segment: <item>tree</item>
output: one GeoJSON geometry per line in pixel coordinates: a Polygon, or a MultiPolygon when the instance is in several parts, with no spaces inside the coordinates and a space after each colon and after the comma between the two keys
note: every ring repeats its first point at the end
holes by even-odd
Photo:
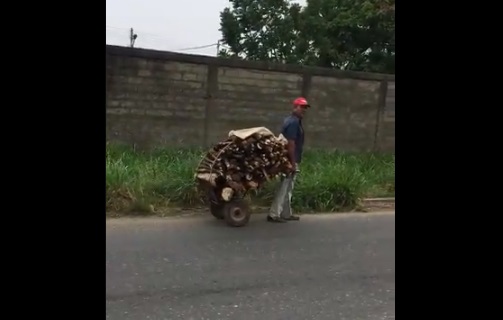
{"type": "Polygon", "coordinates": [[[220,50],[220,56],[235,57],[250,60],[261,60],[290,63],[297,63],[296,50],[296,43],[299,32],[297,22],[300,10],[300,6],[296,4],[291,5],[288,0],[229,0],[233,8],[225,8],[220,14],[223,44],[229,48],[220,50]]]}
{"type": "Polygon", "coordinates": [[[314,63],[320,66],[362,71],[394,73],[395,39],[394,0],[308,0],[303,16],[301,28],[302,32],[301,36],[310,42],[312,53],[316,58],[314,63]]]}
{"type": "Polygon", "coordinates": [[[286,0],[229,0],[233,8],[226,8],[220,13],[223,44],[228,48],[221,50],[220,55],[250,60],[261,60],[312,65],[341,69],[376,72],[394,73],[395,51],[395,37],[394,0],[308,0],[306,7],[302,8],[297,4],[293,4],[286,0]]]}

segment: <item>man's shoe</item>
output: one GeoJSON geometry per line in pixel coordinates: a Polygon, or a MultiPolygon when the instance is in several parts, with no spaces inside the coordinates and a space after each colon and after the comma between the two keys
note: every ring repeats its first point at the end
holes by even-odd
{"type": "Polygon", "coordinates": [[[267,221],[270,222],[281,223],[285,223],[288,222],[284,219],[279,217],[272,217],[268,215],[267,217],[267,221]]]}
{"type": "Polygon", "coordinates": [[[291,221],[299,221],[300,219],[300,217],[299,216],[291,215],[291,216],[287,218],[283,218],[284,220],[291,221]]]}

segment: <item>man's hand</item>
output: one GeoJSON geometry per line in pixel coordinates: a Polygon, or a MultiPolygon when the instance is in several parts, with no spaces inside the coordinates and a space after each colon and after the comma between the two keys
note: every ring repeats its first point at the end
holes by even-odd
{"type": "Polygon", "coordinates": [[[288,165],[287,165],[285,169],[286,169],[285,174],[287,175],[294,174],[296,172],[297,168],[296,164],[291,162],[291,160],[288,165]]]}
{"type": "Polygon", "coordinates": [[[299,173],[300,171],[297,163],[291,163],[292,168],[291,171],[293,173],[299,173]]]}

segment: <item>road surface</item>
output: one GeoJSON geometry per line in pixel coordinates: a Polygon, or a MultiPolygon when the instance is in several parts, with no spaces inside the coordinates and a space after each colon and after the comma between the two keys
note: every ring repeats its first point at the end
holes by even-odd
{"type": "Polygon", "coordinates": [[[106,291],[107,319],[115,320],[176,319],[195,319],[292,320],[323,319],[338,320],[395,319],[395,212],[365,214],[335,214],[302,216],[301,221],[284,224],[267,223],[263,215],[253,215],[249,225],[243,228],[231,228],[209,216],[180,218],[120,219],[107,221],[106,267],[106,291]]]}

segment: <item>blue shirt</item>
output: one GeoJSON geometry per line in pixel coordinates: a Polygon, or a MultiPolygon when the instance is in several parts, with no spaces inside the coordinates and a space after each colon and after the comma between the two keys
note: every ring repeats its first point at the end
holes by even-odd
{"type": "Polygon", "coordinates": [[[294,115],[289,115],[291,116],[286,117],[283,123],[281,132],[286,139],[295,141],[295,159],[296,163],[300,163],[301,161],[303,149],[304,139],[304,130],[302,126],[302,122],[301,119],[294,115]]]}

